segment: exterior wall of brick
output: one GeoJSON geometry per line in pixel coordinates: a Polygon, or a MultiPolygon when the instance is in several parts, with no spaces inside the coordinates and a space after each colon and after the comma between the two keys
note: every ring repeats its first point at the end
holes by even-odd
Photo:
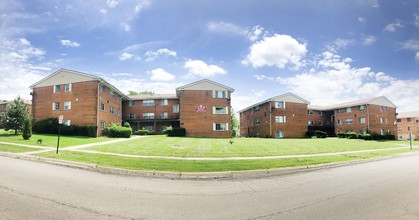
{"type": "Polygon", "coordinates": [[[418,140],[419,138],[419,117],[405,117],[403,118],[398,118],[397,121],[397,139],[400,140],[409,140],[410,138],[410,132],[412,136],[412,140],[418,140]]]}
{"type": "Polygon", "coordinates": [[[175,127],[179,127],[179,120],[180,116],[179,111],[179,99],[151,99],[155,101],[153,106],[146,106],[143,104],[144,100],[123,101],[123,121],[130,122],[133,131],[146,129],[151,126],[156,133],[161,133],[166,128],[170,126],[175,127]],[[154,117],[147,116],[147,113],[154,113],[154,117]],[[162,100],[167,100],[167,104],[166,106],[162,100]],[[146,113],[146,115],[143,114],[146,113]]]}
{"type": "Polygon", "coordinates": [[[308,117],[308,131],[313,132],[317,130],[323,131],[327,132],[328,136],[331,137],[335,136],[335,128],[333,119],[334,117],[334,111],[332,110],[322,111],[324,110],[309,110],[307,111],[308,117]]]}
{"type": "Polygon", "coordinates": [[[361,111],[360,106],[356,106],[350,107],[351,111],[347,111],[349,108],[344,108],[335,110],[335,132],[342,132],[353,131],[358,133],[367,132],[381,134],[391,134],[396,135],[396,127],[395,123],[396,119],[396,109],[391,107],[384,107],[376,105],[365,105],[365,109],[361,111]]]}
{"type": "Polygon", "coordinates": [[[109,88],[106,88],[106,92],[101,92],[99,95],[100,102],[104,103],[105,107],[104,111],[99,110],[98,95],[98,91],[99,81],[90,81],[88,82],[71,83],[71,92],[64,92],[64,84],[61,85],[61,91],[57,93],[54,92],[54,86],[37,87],[33,88],[33,100],[32,111],[35,121],[37,121],[48,118],[58,118],[60,114],[64,116],[64,120],[70,120],[70,125],[91,126],[99,126],[99,135],[103,134],[100,130],[100,121],[104,121],[107,126],[111,122],[121,124],[121,117],[117,114],[121,112],[121,99],[116,99],[111,97],[109,88]],[[71,102],[71,108],[67,110],[64,109],[64,102],[71,102]],[[53,108],[53,103],[59,102],[60,108],[55,110],[53,108]],[[111,114],[110,111],[110,106],[114,107],[115,113],[111,114]]]}
{"type": "MultiPolygon", "coordinates": [[[[180,126],[186,129],[186,136],[205,137],[221,137],[226,138],[232,136],[231,127],[231,107],[229,98],[213,98],[213,91],[209,90],[182,90],[180,93],[180,126]],[[214,123],[228,123],[228,130],[224,131],[214,131],[214,123]],[[228,107],[228,114],[213,114],[213,107],[228,107]]],[[[227,97],[230,97],[230,92],[228,92],[227,97]]]]}
{"type": "Polygon", "coordinates": [[[307,113],[307,104],[287,102],[285,104],[285,108],[274,108],[274,103],[266,102],[259,105],[258,108],[253,108],[240,113],[240,135],[246,137],[272,137],[274,138],[278,136],[278,132],[282,132],[284,138],[297,138],[304,137],[308,129],[307,122],[308,118],[307,113]],[[276,116],[284,117],[285,121],[276,121],[276,116]]]}

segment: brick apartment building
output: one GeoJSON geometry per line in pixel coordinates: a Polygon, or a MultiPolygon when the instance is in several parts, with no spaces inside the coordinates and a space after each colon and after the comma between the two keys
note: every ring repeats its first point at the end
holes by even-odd
{"type": "Polygon", "coordinates": [[[207,137],[231,137],[232,133],[230,127],[231,123],[231,93],[234,92],[234,89],[210,80],[205,79],[176,88],[176,94],[180,101],[180,126],[186,129],[186,136],[207,137]]]}
{"type": "Polygon", "coordinates": [[[32,112],[34,120],[37,121],[48,118],[57,118],[61,115],[64,115],[64,125],[94,126],[98,126],[97,136],[102,135],[102,130],[112,122],[121,124],[122,120],[122,101],[129,98],[116,88],[101,78],[96,76],[67,69],[61,69],[30,86],[32,90],[32,112]]]}
{"type": "Polygon", "coordinates": [[[410,139],[410,133],[412,136],[412,140],[418,140],[419,138],[419,111],[416,111],[412,112],[406,112],[398,113],[397,118],[397,136],[398,140],[406,140],[410,139]]]}
{"type": "Polygon", "coordinates": [[[157,132],[155,133],[160,133],[168,127],[170,126],[175,127],[180,127],[179,104],[179,98],[174,94],[153,94],[151,95],[140,95],[128,96],[130,100],[124,101],[122,106],[123,118],[123,122],[129,122],[133,130],[133,131],[140,130],[149,130],[157,132]]]}
{"type": "Polygon", "coordinates": [[[309,102],[302,98],[292,93],[287,93],[255,104],[239,111],[240,119],[240,135],[244,137],[272,137],[276,138],[293,137],[293,138],[305,136],[308,128],[307,122],[308,118],[307,113],[307,106],[309,102]]]}
{"type": "Polygon", "coordinates": [[[231,130],[229,126],[231,119],[231,110],[230,97],[234,89],[206,79],[176,88],[176,94],[161,94],[130,96],[126,96],[116,88],[101,78],[96,76],[67,69],[60,69],[31,86],[32,91],[32,113],[35,121],[50,118],[57,118],[63,114],[65,125],[98,126],[97,136],[101,136],[104,128],[108,126],[111,122],[119,124],[123,122],[129,122],[133,130],[147,129],[159,133],[169,126],[186,128],[186,136],[213,137],[231,137],[231,130]]]}
{"type": "Polygon", "coordinates": [[[308,119],[309,131],[320,130],[327,131],[330,136],[333,131],[335,135],[338,132],[355,132],[360,134],[371,133],[375,133],[383,135],[391,134],[396,135],[396,107],[390,100],[383,96],[373,98],[349,102],[327,106],[319,106],[309,105],[308,108],[309,121],[308,119]]]}
{"type": "Polygon", "coordinates": [[[327,132],[329,136],[335,136],[337,132],[354,132],[363,134],[369,132],[383,135],[390,134],[396,135],[396,106],[389,100],[385,96],[327,106],[321,106],[309,105],[309,102],[291,93],[287,93],[258,103],[240,111],[240,130],[241,136],[250,137],[267,137],[284,138],[288,137],[293,138],[304,137],[307,131],[323,130],[327,132]]]}

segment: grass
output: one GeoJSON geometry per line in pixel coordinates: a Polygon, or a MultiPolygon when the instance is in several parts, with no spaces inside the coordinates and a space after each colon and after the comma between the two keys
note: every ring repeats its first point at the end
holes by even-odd
{"type": "Polygon", "coordinates": [[[330,163],[351,161],[370,158],[387,156],[412,151],[405,149],[401,150],[392,150],[380,152],[361,153],[331,156],[313,157],[288,158],[282,159],[254,160],[231,160],[209,161],[198,161],[194,160],[190,161],[180,160],[156,159],[130,158],[114,156],[94,154],[87,154],[76,152],[63,151],[57,155],[53,152],[50,152],[38,154],[38,156],[47,157],[57,159],[96,164],[102,166],[120,168],[135,170],[165,171],[186,172],[209,172],[232,171],[268,169],[287,167],[305,166],[330,163]]]}
{"type": "Polygon", "coordinates": [[[4,152],[19,153],[35,151],[40,150],[40,149],[35,148],[31,148],[19,146],[7,144],[0,144],[0,152],[4,152]]]}
{"type": "MultiPolygon", "coordinates": [[[[8,142],[13,143],[30,145],[48,147],[56,147],[57,143],[58,135],[46,134],[33,134],[30,140],[24,140],[21,133],[16,134],[15,136],[14,132],[8,131],[0,130],[0,142],[8,142]],[[37,144],[37,139],[42,139],[42,144],[37,144]]],[[[96,138],[80,136],[60,136],[60,147],[66,148],[65,147],[81,145],[86,144],[100,142],[104,142],[110,139],[105,137],[96,138]]]]}
{"type": "Polygon", "coordinates": [[[156,156],[196,157],[246,157],[290,155],[313,154],[322,153],[351,151],[390,148],[401,147],[397,144],[406,144],[409,142],[395,141],[370,141],[346,139],[329,138],[325,139],[274,139],[252,138],[240,138],[232,139],[234,143],[230,144],[228,139],[206,138],[172,137],[160,136],[148,136],[148,137],[112,144],[108,144],[97,146],[87,148],[87,149],[105,152],[110,152],[124,154],[156,156]]]}

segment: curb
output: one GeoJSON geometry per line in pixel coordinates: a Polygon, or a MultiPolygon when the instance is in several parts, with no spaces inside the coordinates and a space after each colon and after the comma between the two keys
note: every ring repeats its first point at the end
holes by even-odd
{"type": "Polygon", "coordinates": [[[100,166],[94,164],[90,164],[46,158],[29,155],[21,155],[10,153],[0,152],[0,156],[31,161],[36,161],[54,165],[96,172],[104,174],[119,175],[135,176],[153,178],[160,178],[178,180],[211,180],[218,179],[216,180],[229,179],[251,179],[271,177],[294,174],[334,168],[365,163],[390,159],[395,158],[419,155],[419,152],[410,152],[389,156],[374,158],[364,159],[346,162],[340,162],[305,166],[280,168],[257,170],[235,171],[209,172],[182,172],[160,171],[155,171],[133,170],[100,166]]]}

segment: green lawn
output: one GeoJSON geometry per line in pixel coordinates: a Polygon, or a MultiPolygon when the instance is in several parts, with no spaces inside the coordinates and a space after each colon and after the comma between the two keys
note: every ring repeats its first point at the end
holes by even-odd
{"type": "Polygon", "coordinates": [[[35,148],[23,147],[14,145],[6,144],[0,144],[0,152],[6,152],[17,153],[28,152],[40,150],[40,148],[35,148]]]}
{"type": "Polygon", "coordinates": [[[287,155],[315,154],[320,153],[350,151],[374,149],[390,148],[401,147],[397,144],[406,144],[409,142],[395,141],[369,141],[331,138],[323,139],[275,139],[253,138],[241,138],[231,139],[235,143],[229,144],[230,139],[204,138],[173,137],[159,136],[148,136],[143,138],[112,144],[108,144],[87,148],[91,150],[124,154],[155,156],[199,157],[247,157],[287,155]]]}
{"type": "MultiPolygon", "coordinates": [[[[48,147],[56,147],[57,143],[57,135],[43,134],[33,134],[30,140],[23,140],[21,133],[15,136],[14,132],[7,132],[3,130],[0,130],[0,142],[8,142],[13,143],[30,145],[48,147]],[[42,139],[42,144],[37,144],[37,139],[42,139]]],[[[74,136],[60,136],[60,147],[64,147],[81,145],[86,144],[106,141],[111,139],[105,137],[95,138],[90,137],[74,136]]]]}
{"type": "Polygon", "coordinates": [[[209,161],[198,161],[194,160],[190,161],[180,160],[156,159],[129,158],[114,156],[94,154],[88,154],[76,152],[61,151],[58,155],[53,152],[42,153],[36,155],[50,158],[95,164],[102,166],[138,170],[163,171],[188,172],[207,172],[230,171],[269,169],[287,167],[305,166],[329,163],[338,162],[344,162],[369,158],[386,156],[396,154],[412,151],[405,149],[403,150],[391,150],[391,151],[351,154],[333,156],[311,157],[261,160],[231,160],[209,161]]]}

